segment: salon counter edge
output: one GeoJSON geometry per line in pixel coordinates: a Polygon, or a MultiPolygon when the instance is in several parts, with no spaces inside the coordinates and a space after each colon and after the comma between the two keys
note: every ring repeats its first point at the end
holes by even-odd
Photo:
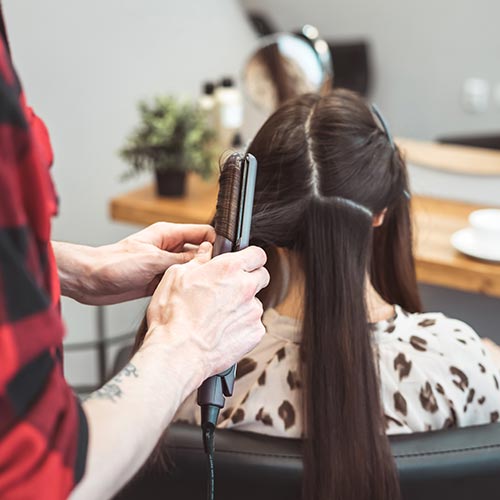
{"type": "MultiPolygon", "coordinates": [[[[462,255],[451,246],[450,239],[452,234],[468,225],[468,215],[473,211],[484,207],[480,205],[463,202],[415,195],[413,199],[413,216],[415,228],[415,254],[418,280],[422,283],[500,298],[500,264],[484,262],[462,255]]],[[[181,198],[164,198],[157,196],[153,185],[143,187],[113,198],[110,202],[110,216],[115,221],[136,224],[144,226],[161,220],[180,223],[209,223],[213,216],[217,192],[216,182],[206,182],[191,174],[188,178],[187,195],[181,198]]]]}

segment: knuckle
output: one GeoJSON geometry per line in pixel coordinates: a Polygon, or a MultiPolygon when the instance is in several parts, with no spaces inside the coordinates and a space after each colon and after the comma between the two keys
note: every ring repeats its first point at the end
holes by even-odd
{"type": "Polygon", "coordinates": [[[256,284],[255,284],[254,280],[248,280],[244,287],[242,287],[243,291],[243,295],[246,302],[252,300],[255,296],[257,292],[256,284]]]}
{"type": "Polygon", "coordinates": [[[258,299],[253,299],[247,307],[245,311],[245,320],[247,324],[251,328],[256,328],[259,324],[260,326],[263,313],[263,309],[262,305],[258,299]]]}
{"type": "Polygon", "coordinates": [[[262,315],[263,314],[262,310],[255,309],[253,314],[253,318],[252,318],[255,323],[256,324],[261,325],[262,315]]]}
{"type": "Polygon", "coordinates": [[[174,276],[180,273],[182,268],[182,265],[177,263],[172,265],[171,265],[167,271],[166,272],[171,275],[175,275],[174,276]]]}
{"type": "Polygon", "coordinates": [[[262,263],[263,266],[267,261],[267,255],[265,251],[260,247],[256,246],[252,246],[250,247],[249,247],[255,255],[262,263]]]}
{"type": "Polygon", "coordinates": [[[152,224],[151,227],[152,228],[159,231],[164,231],[169,229],[171,225],[170,223],[162,221],[159,221],[152,224]]]}
{"type": "Polygon", "coordinates": [[[165,273],[166,278],[170,279],[177,283],[182,282],[184,273],[182,264],[177,263],[170,266],[165,273]]]}
{"type": "Polygon", "coordinates": [[[254,308],[259,318],[261,318],[264,312],[263,304],[262,303],[259,299],[255,298],[254,301],[254,308]]]}
{"type": "Polygon", "coordinates": [[[199,227],[204,230],[208,233],[215,233],[215,230],[213,226],[209,224],[200,224],[199,227]]]}
{"type": "Polygon", "coordinates": [[[254,329],[255,340],[257,344],[262,338],[263,338],[266,332],[266,330],[262,322],[259,322],[258,326],[254,329]]]}
{"type": "Polygon", "coordinates": [[[267,287],[269,284],[271,279],[269,271],[265,268],[262,269],[262,270],[264,277],[263,276],[264,287],[267,287]]]}

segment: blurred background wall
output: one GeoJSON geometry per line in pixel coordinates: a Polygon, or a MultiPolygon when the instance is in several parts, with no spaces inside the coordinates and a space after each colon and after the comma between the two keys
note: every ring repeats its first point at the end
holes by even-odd
{"type": "Polygon", "coordinates": [[[460,132],[484,131],[500,125],[500,39],[498,25],[500,14],[500,2],[481,0],[470,2],[451,0],[307,0],[240,0],[246,8],[266,12],[280,30],[296,29],[306,23],[314,24],[325,38],[336,40],[364,39],[370,42],[374,76],[372,97],[379,105],[393,126],[396,134],[429,140],[439,135],[460,132]],[[491,86],[490,104],[485,112],[476,114],[467,113],[460,105],[463,83],[470,77],[485,79],[491,86]]]}
{"type": "MultiPolygon", "coordinates": [[[[252,50],[255,37],[247,23],[240,5],[233,0],[175,1],[141,0],[87,0],[78,2],[63,0],[4,0],[5,16],[15,62],[30,103],[47,124],[51,133],[55,155],[53,173],[60,197],[60,214],[53,222],[53,237],[60,240],[97,245],[114,242],[139,228],[111,222],[107,214],[109,198],[148,181],[145,177],[124,183],[119,180],[126,167],[116,154],[126,136],[137,123],[136,101],[162,92],[198,96],[202,80],[237,74],[242,63],[242,55],[252,50]]],[[[67,343],[95,339],[98,320],[96,309],[63,298],[63,312],[67,326],[67,343]]],[[[147,302],[138,301],[133,304],[107,307],[103,317],[108,337],[134,331],[142,318],[147,302]]],[[[66,370],[71,383],[95,383],[97,375],[95,356],[88,352],[66,354],[66,370]]]]}

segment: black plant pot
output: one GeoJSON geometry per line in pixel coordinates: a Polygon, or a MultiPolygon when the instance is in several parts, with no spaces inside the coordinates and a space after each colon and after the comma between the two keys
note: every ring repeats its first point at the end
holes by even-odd
{"type": "Polygon", "coordinates": [[[176,197],[181,197],[185,195],[186,187],[186,172],[177,170],[168,170],[164,171],[155,171],[157,192],[159,196],[176,197]]]}

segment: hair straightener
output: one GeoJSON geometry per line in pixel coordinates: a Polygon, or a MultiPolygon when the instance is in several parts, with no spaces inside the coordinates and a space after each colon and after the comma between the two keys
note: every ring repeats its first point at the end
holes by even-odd
{"type": "MultiPolygon", "coordinates": [[[[226,161],[221,170],[216,212],[214,223],[216,234],[213,250],[213,256],[245,249],[249,244],[257,168],[257,162],[254,156],[250,154],[243,156],[234,153],[226,161]]],[[[219,414],[225,403],[225,398],[232,395],[236,372],[236,364],[223,372],[209,378],[202,384],[198,391],[197,401],[201,408],[201,422],[205,451],[208,457],[209,471],[207,499],[214,500],[214,434],[219,414]]]]}

